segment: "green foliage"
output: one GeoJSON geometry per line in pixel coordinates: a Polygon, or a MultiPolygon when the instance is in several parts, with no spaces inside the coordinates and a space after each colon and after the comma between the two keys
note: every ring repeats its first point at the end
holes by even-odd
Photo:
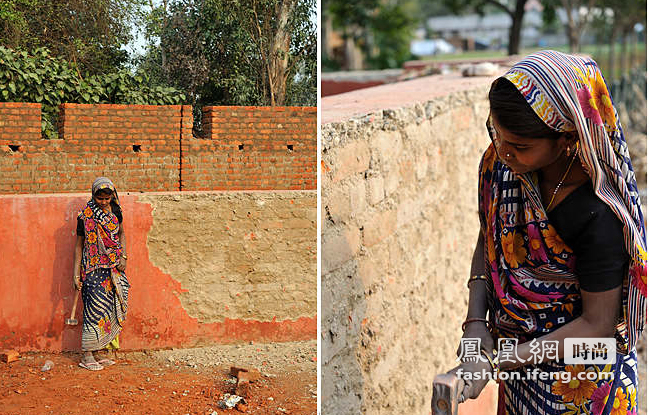
{"type": "Polygon", "coordinates": [[[322,5],[325,12],[331,14],[334,27],[346,31],[356,27],[361,28],[366,28],[370,26],[372,22],[375,10],[379,7],[380,1],[376,0],[344,1],[346,0],[323,0],[322,5]]]}
{"type": "Polygon", "coordinates": [[[63,103],[97,104],[101,103],[120,104],[163,105],[181,104],[186,97],[176,89],[150,85],[148,75],[141,73],[134,75],[124,70],[102,75],[94,75],[83,77],[76,66],[62,59],[53,57],[46,48],[38,48],[30,54],[24,51],[18,51],[0,46],[0,102],[33,102],[42,104],[42,133],[45,138],[57,138],[56,122],[58,115],[58,106],[63,103]]]}
{"type": "Polygon", "coordinates": [[[393,5],[387,4],[380,7],[376,15],[372,20],[371,28],[374,40],[374,45],[379,53],[373,54],[370,51],[368,62],[370,67],[377,68],[393,68],[400,67],[407,60],[412,58],[410,51],[410,45],[415,27],[415,20],[406,11],[403,6],[397,4],[393,5]]]}
{"type": "MultiPolygon", "coordinates": [[[[363,0],[356,2],[352,2],[345,0],[324,0],[323,5],[323,12],[330,17],[333,27],[341,32],[343,38],[347,39],[351,38],[363,53],[367,68],[380,69],[400,67],[407,60],[412,58],[409,51],[416,24],[423,21],[421,10],[428,8],[415,1],[407,0],[389,3],[378,0],[363,0]]],[[[332,57],[324,56],[323,68],[336,70],[342,66],[340,62],[333,61],[332,57]]]]}
{"type": "MultiPolygon", "coordinates": [[[[147,37],[149,41],[147,54],[138,62],[138,68],[152,74],[153,82],[169,84],[185,92],[189,103],[199,108],[206,105],[270,105],[270,86],[268,74],[268,62],[272,59],[288,56],[288,66],[285,74],[286,98],[280,105],[315,105],[317,93],[316,77],[317,71],[316,63],[315,0],[177,0],[169,2],[167,11],[162,6],[152,10],[147,18],[147,37]],[[295,3],[288,21],[290,43],[287,48],[282,48],[279,56],[271,54],[270,44],[278,28],[277,10],[282,1],[295,3]]],[[[195,112],[195,120],[201,114],[195,112]]]]}
{"type": "Polygon", "coordinates": [[[75,62],[83,73],[92,74],[106,73],[125,66],[128,62],[128,53],[121,48],[132,39],[131,29],[135,19],[145,0],[69,0],[63,1],[41,0],[1,0],[0,5],[0,45],[17,50],[33,50],[40,47],[48,48],[53,56],[62,58],[70,62],[75,62]]]}

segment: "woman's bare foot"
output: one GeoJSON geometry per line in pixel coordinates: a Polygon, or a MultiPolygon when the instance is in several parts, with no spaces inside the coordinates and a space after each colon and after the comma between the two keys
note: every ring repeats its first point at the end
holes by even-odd
{"type": "Polygon", "coordinates": [[[94,357],[92,352],[88,351],[89,352],[84,352],[84,354],[79,365],[79,366],[88,370],[92,370],[94,371],[103,369],[103,366],[95,360],[95,357],[94,357]]]}
{"type": "Polygon", "coordinates": [[[106,350],[101,353],[102,354],[98,353],[97,356],[97,362],[103,366],[110,366],[116,364],[117,359],[117,355],[116,350],[106,350]]]}

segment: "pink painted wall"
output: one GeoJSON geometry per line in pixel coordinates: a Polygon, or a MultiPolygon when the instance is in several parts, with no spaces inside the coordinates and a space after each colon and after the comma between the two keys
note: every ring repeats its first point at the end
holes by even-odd
{"type": "MultiPolygon", "coordinates": [[[[63,324],[71,311],[74,294],[72,285],[73,251],[76,235],[76,214],[88,199],[88,194],[0,196],[0,216],[4,220],[0,230],[0,257],[3,267],[0,277],[0,349],[14,348],[19,351],[40,350],[60,351],[80,349],[81,326],[67,326],[63,324]]],[[[120,195],[125,218],[129,218],[125,223],[129,259],[127,273],[131,286],[127,319],[120,341],[123,349],[144,349],[251,341],[288,341],[312,339],[316,337],[316,315],[283,321],[226,320],[221,323],[202,324],[187,314],[175,293],[184,290],[179,283],[150,263],[146,240],[153,221],[151,204],[138,201],[138,195],[120,195]]],[[[82,307],[78,307],[76,315],[81,324],[82,307]]]]}

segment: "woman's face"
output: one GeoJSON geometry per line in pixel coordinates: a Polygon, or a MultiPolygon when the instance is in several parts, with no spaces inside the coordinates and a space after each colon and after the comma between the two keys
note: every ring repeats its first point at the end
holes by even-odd
{"type": "Polygon", "coordinates": [[[112,193],[107,193],[103,192],[99,191],[101,192],[96,193],[94,197],[94,200],[97,205],[103,210],[107,210],[109,206],[112,199],[112,193]]]}
{"type": "Polygon", "coordinates": [[[506,130],[500,126],[496,118],[491,116],[491,127],[489,131],[491,138],[500,160],[504,163],[514,172],[520,174],[526,173],[538,170],[548,166],[555,162],[564,154],[567,143],[565,135],[558,139],[531,138],[527,138],[515,135],[506,130]]]}

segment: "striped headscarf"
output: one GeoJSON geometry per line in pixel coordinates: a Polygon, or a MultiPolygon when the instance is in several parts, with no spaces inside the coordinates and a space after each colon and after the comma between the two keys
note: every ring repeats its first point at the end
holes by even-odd
{"type": "Polygon", "coordinates": [[[513,66],[503,77],[514,84],[537,114],[549,127],[560,132],[576,132],[579,137],[579,157],[590,175],[595,193],[616,215],[622,221],[627,251],[630,255],[629,274],[623,285],[623,307],[628,339],[628,350],[633,349],[644,327],[646,316],[645,306],[647,291],[647,260],[645,226],[635,176],[619,118],[600,70],[591,58],[569,55],[554,51],[542,51],[528,56],[513,66]]]}

